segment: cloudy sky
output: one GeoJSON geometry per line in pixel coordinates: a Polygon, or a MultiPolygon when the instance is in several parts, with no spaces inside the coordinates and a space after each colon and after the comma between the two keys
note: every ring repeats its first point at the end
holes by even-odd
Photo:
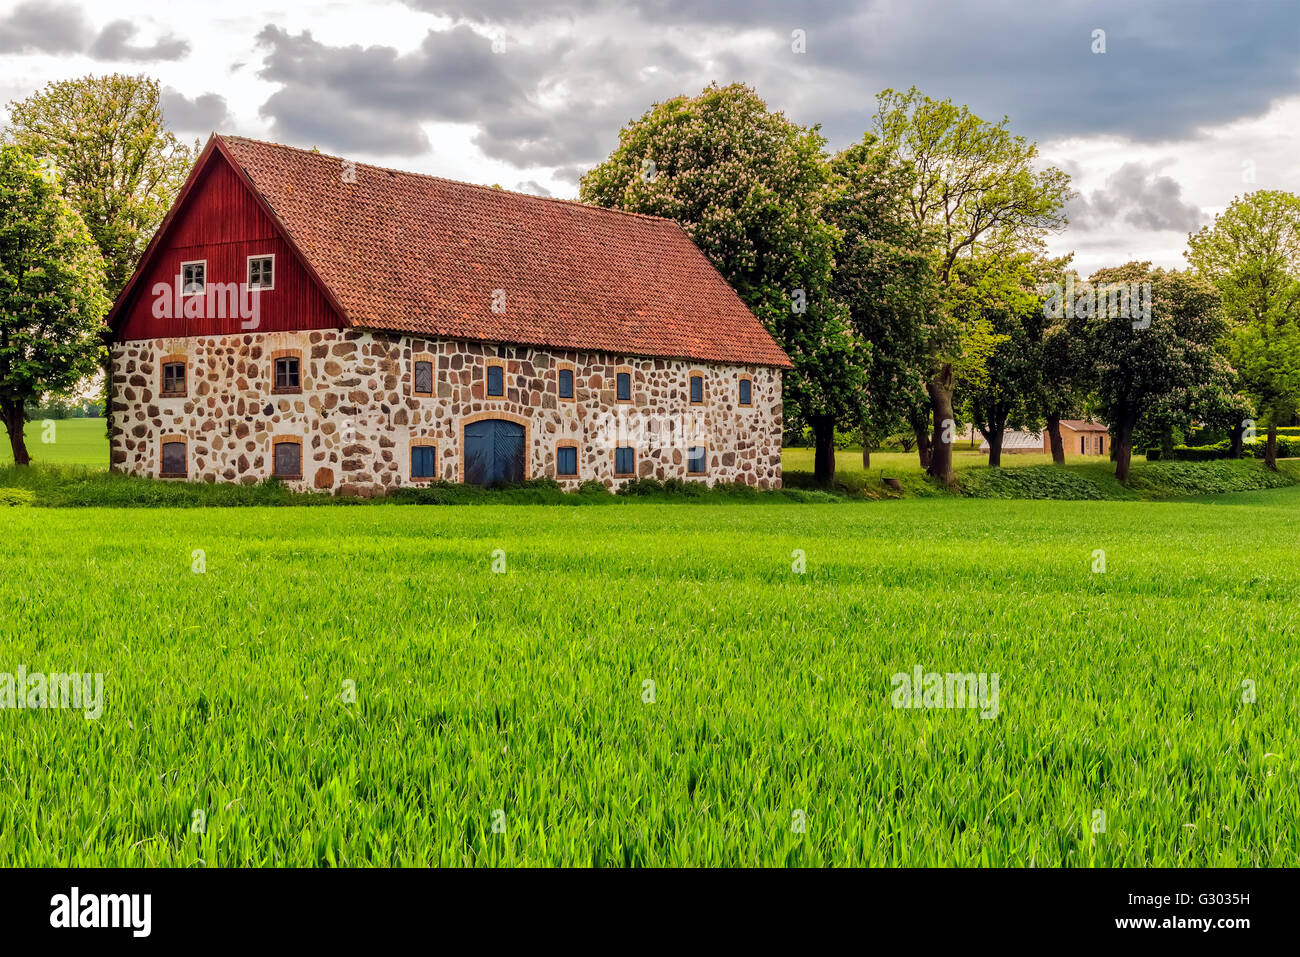
{"type": "Polygon", "coordinates": [[[164,83],[167,121],[187,138],[227,131],[345,155],[357,160],[543,194],[573,197],[578,177],[614,147],[620,127],[662,98],[741,80],[800,124],[820,123],[833,148],[846,146],[870,126],[877,91],[915,85],[934,98],[950,98],[1039,142],[1044,161],[1070,172],[1077,192],[1069,229],[1053,241],[1054,252],[1073,251],[1080,271],[1133,258],[1180,266],[1187,231],[1212,218],[1236,195],[1263,187],[1300,191],[1300,0],[802,0],[558,0],[397,0],[364,3],[223,0],[206,5],[125,0],[0,0],[0,102],[25,96],[52,80],[113,71],[146,72],[164,83]]]}

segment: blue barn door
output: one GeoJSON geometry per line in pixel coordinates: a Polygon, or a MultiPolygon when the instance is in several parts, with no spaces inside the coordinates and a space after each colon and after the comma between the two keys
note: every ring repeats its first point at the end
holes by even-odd
{"type": "Polygon", "coordinates": [[[525,432],[523,425],[503,420],[482,420],[465,426],[464,435],[465,464],[464,481],[468,484],[487,486],[522,482],[524,478],[525,432]]]}

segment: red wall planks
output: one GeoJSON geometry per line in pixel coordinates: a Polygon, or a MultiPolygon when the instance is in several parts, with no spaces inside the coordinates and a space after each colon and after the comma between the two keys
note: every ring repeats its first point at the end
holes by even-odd
{"type": "Polygon", "coordinates": [[[345,324],[280,233],[277,224],[262,210],[253,194],[220,152],[215,150],[207,167],[203,169],[139,279],[117,327],[116,340],[224,335],[242,332],[287,331],[341,327],[345,324]],[[155,285],[162,282],[174,290],[182,262],[205,260],[207,283],[247,283],[247,256],[274,254],[274,288],[254,294],[259,298],[256,328],[243,328],[245,318],[237,315],[184,318],[172,301],[172,318],[155,316],[155,285]]]}

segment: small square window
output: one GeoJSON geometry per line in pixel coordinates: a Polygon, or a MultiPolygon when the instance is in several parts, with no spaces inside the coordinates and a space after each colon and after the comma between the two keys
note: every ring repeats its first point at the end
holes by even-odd
{"type": "Polygon", "coordinates": [[[504,396],[504,370],[502,366],[498,365],[492,365],[487,368],[487,394],[490,396],[504,396]]]}
{"type": "Polygon", "coordinates": [[[577,475],[577,449],[572,446],[562,446],[557,449],[557,476],[572,477],[577,475]]]}
{"type": "Polygon", "coordinates": [[[300,365],[300,359],[296,356],[281,356],[274,359],[274,392],[301,392],[300,365]]]}
{"type": "Polygon", "coordinates": [[[251,257],[248,260],[248,285],[250,289],[269,290],[273,288],[274,275],[273,270],[273,255],[251,257]]]}
{"type": "Polygon", "coordinates": [[[436,471],[436,450],[434,446],[428,445],[417,445],[411,447],[411,478],[416,479],[430,479],[435,477],[436,471]]]}
{"type": "Polygon", "coordinates": [[[162,396],[184,396],[186,392],[186,364],[182,362],[170,362],[163,365],[162,389],[162,396]]]}
{"type": "Polygon", "coordinates": [[[433,365],[431,361],[416,361],[414,368],[414,393],[421,395],[432,395],[433,389],[433,365]]]}
{"type": "Polygon", "coordinates": [[[706,473],[706,448],[701,446],[695,446],[688,449],[687,468],[688,474],[699,475],[706,473]]]}
{"type": "Polygon", "coordinates": [[[274,476],[284,478],[301,478],[301,443],[296,441],[282,441],[274,444],[273,467],[274,476]]]}
{"type": "Polygon", "coordinates": [[[739,405],[744,406],[750,406],[752,403],[752,381],[746,378],[739,381],[739,405]]]}
{"type": "Polygon", "coordinates": [[[615,449],[615,474],[621,476],[626,476],[635,474],[635,450],[630,447],[619,447],[615,449]]]}
{"type": "Polygon", "coordinates": [[[631,374],[626,372],[621,372],[616,375],[617,401],[631,401],[631,374]]]}
{"type": "Polygon", "coordinates": [[[161,476],[185,476],[187,472],[187,442],[174,440],[164,442],[162,446],[161,463],[161,476]]]}
{"type": "Polygon", "coordinates": [[[570,369],[560,369],[558,379],[558,391],[560,399],[570,399],[574,398],[574,372],[570,369]]]}
{"type": "Polygon", "coordinates": [[[694,375],[690,377],[690,402],[693,404],[703,404],[703,393],[704,381],[702,376],[694,375]]]}
{"type": "Polygon", "coordinates": [[[182,291],[184,295],[203,294],[205,290],[206,261],[201,261],[181,263],[182,291]]]}

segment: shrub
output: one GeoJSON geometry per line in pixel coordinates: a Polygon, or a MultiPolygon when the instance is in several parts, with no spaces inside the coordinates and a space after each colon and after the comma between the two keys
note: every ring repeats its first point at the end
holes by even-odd
{"type": "Polygon", "coordinates": [[[35,494],[32,490],[20,488],[0,488],[0,508],[7,507],[32,506],[35,500],[35,494]]]}
{"type": "Polygon", "coordinates": [[[662,493],[664,489],[663,483],[653,478],[638,478],[626,482],[617,490],[616,494],[629,497],[655,495],[662,493]]]}

